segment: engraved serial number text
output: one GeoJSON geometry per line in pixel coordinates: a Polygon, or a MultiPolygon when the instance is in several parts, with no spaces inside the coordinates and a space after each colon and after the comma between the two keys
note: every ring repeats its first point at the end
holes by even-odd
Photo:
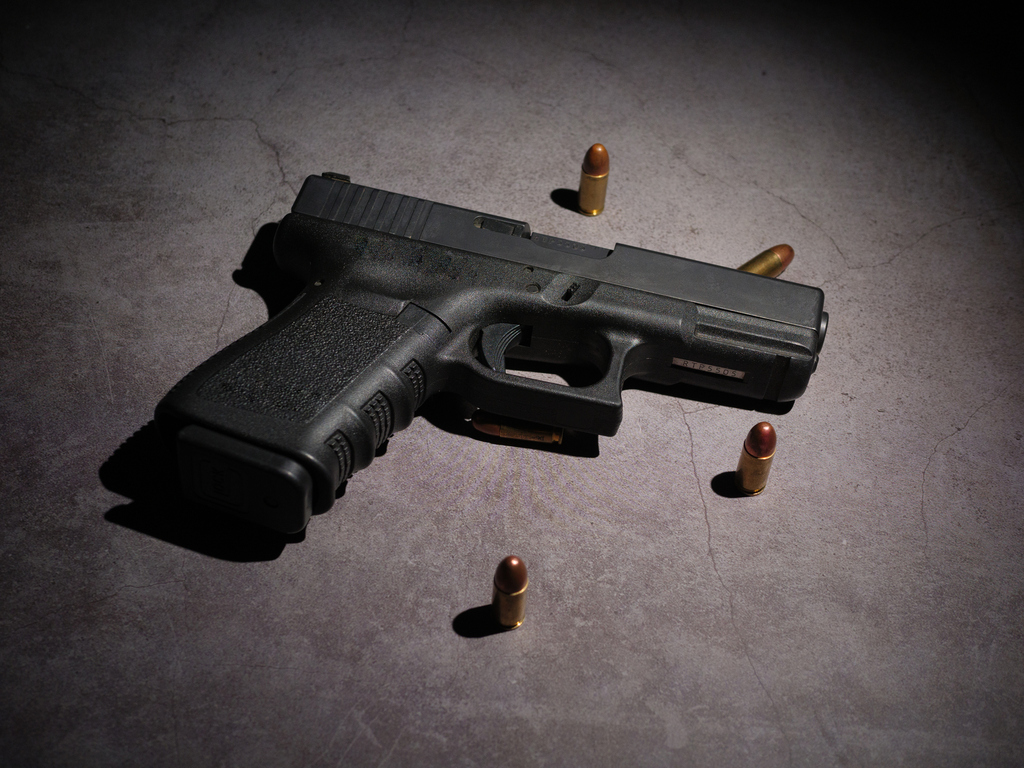
{"type": "Polygon", "coordinates": [[[697,362],[678,358],[673,358],[672,364],[675,366],[692,370],[719,375],[725,376],[742,380],[745,376],[745,371],[736,370],[697,362]]]}

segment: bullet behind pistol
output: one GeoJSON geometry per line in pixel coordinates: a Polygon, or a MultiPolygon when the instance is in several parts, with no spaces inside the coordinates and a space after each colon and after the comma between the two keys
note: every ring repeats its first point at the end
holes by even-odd
{"type": "Polygon", "coordinates": [[[525,598],[528,585],[528,577],[526,567],[522,560],[513,554],[504,558],[498,566],[494,576],[492,601],[496,619],[501,626],[507,629],[517,628],[523,623],[525,615],[525,598]]]}
{"type": "Polygon", "coordinates": [[[794,256],[794,251],[792,247],[785,244],[781,244],[764,251],[751,259],[738,268],[738,270],[773,278],[782,274],[792,261],[794,256]]]}
{"type": "Polygon", "coordinates": [[[563,438],[563,428],[548,426],[518,419],[501,417],[477,410],[472,417],[472,424],[475,429],[483,433],[505,439],[519,440],[544,443],[561,443],[563,438]]]}
{"type": "Polygon", "coordinates": [[[775,452],[777,436],[774,428],[769,422],[761,422],[753,427],[747,435],[735,474],[736,484],[739,490],[746,495],[756,495],[761,493],[767,485],[768,478],[775,452]]]}
{"type": "Polygon", "coordinates": [[[583,161],[578,196],[578,206],[581,213],[588,216],[595,216],[600,214],[604,209],[609,169],[609,157],[607,149],[602,144],[595,144],[590,147],[583,161]]]}

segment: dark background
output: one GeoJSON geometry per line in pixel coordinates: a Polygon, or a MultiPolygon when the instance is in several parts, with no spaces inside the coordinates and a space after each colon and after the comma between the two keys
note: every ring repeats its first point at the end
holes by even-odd
{"type": "Polygon", "coordinates": [[[1008,18],[981,4],[938,15],[927,5],[507,3],[182,3],[124,8],[120,4],[36,2],[5,10],[0,38],[0,460],[0,761],[12,765],[672,764],[677,765],[1017,765],[1024,759],[1022,588],[1022,170],[1019,63],[1008,18]],[[752,500],[727,491],[745,433],[763,414],[682,393],[626,390],[624,423],[615,438],[574,437],[563,451],[508,445],[473,434],[448,402],[432,403],[303,535],[281,538],[184,505],[150,423],[154,405],[184,373],[279,310],[295,290],[268,263],[268,242],[305,176],[330,169],[363,184],[531,222],[533,230],[610,248],[618,242],[732,266],[781,241],[797,250],[785,279],[822,287],[832,321],[817,374],[792,410],[772,417],[780,442],[768,491],[752,500]],[[481,621],[495,565],[516,552],[531,569],[526,625],[497,635],[481,621]],[[606,213],[590,220],[558,205],[556,190],[575,187],[585,149],[596,140],[608,146],[612,165],[606,213]]]}

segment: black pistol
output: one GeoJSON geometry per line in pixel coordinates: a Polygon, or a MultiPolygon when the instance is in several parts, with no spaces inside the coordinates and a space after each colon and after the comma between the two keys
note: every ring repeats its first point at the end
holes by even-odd
{"type": "Polygon", "coordinates": [[[614,435],[622,419],[622,384],[631,377],[662,385],[685,384],[756,399],[785,403],[802,395],[816,366],[828,324],[822,290],[621,244],[610,250],[532,232],[527,223],[353,184],[343,175],[308,176],[291,210],[277,228],[273,250],[278,265],[304,282],[304,290],[287,308],[192,371],[155,408],[160,431],[175,445],[183,491],[188,498],[286,533],[303,529],[312,513],[329,510],[341,483],[370,464],[379,446],[411,422],[417,408],[434,393],[452,392],[490,413],[607,436],[614,435]],[[509,360],[537,366],[565,364],[594,372],[581,386],[566,386],[506,372],[509,360]]]}

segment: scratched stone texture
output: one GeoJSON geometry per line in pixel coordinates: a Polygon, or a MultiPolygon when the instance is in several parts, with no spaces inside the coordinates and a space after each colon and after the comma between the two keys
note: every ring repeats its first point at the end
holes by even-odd
{"type": "Polygon", "coordinates": [[[412,3],[53,3],[42,0],[7,11],[0,33],[0,707],[0,764],[118,766],[536,765],[903,766],[1020,765],[1024,760],[1024,384],[1024,228],[1018,80],[1001,68],[1002,17],[934,18],[923,5],[826,12],[814,4],[412,3]],[[619,242],[734,267],[768,246],[788,241],[798,254],[785,279],[822,287],[831,321],[818,372],[792,411],[772,416],[780,441],[769,488],[760,498],[731,498],[718,478],[734,469],[744,435],[762,413],[638,389],[626,389],[620,433],[575,454],[479,440],[444,406],[419,416],[304,534],[282,540],[186,507],[175,498],[151,423],[154,404],[190,369],[282,308],[285,286],[249,275],[306,175],[331,170],[368,185],[531,222],[534,230],[609,248],[619,242]],[[527,621],[518,632],[471,637],[458,619],[489,602],[493,568],[509,552],[521,555],[531,571],[527,621]],[[575,187],[584,150],[597,140],[609,147],[612,166],[606,213],[591,220],[555,204],[553,191],[575,187]]]}

